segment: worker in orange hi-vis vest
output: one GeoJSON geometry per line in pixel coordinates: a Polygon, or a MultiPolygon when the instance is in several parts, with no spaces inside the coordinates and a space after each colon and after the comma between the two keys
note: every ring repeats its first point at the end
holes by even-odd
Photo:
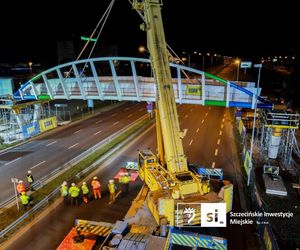
{"type": "Polygon", "coordinates": [[[26,188],[22,180],[19,180],[17,187],[17,190],[20,195],[21,195],[21,193],[26,191],[26,188]]]}
{"type": "Polygon", "coordinates": [[[95,199],[99,198],[100,200],[101,196],[101,185],[99,181],[97,176],[93,177],[93,179],[91,183],[91,185],[93,189],[94,197],[95,199]]]}

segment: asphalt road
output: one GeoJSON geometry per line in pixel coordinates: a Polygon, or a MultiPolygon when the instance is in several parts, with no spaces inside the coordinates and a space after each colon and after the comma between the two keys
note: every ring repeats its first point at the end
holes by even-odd
{"type": "Polygon", "coordinates": [[[145,103],[127,103],[117,108],[99,114],[92,117],[49,132],[34,139],[29,142],[16,147],[0,154],[0,204],[14,194],[13,185],[11,181],[12,177],[25,180],[27,172],[30,168],[35,179],[37,180],[47,175],[57,168],[66,163],[97,143],[135,121],[147,112],[145,103]]]}
{"type": "MultiPolygon", "coordinates": [[[[223,168],[225,172],[225,177],[233,182],[235,186],[235,190],[233,208],[234,211],[241,211],[240,197],[237,182],[239,179],[239,172],[234,165],[236,164],[237,156],[234,140],[232,133],[232,125],[229,110],[221,107],[205,107],[193,105],[179,105],[178,109],[180,117],[181,128],[188,128],[187,134],[183,141],[186,154],[190,163],[193,163],[207,167],[214,166],[219,168],[223,168]]],[[[138,191],[141,186],[141,182],[131,183],[131,194],[127,197],[123,197],[114,204],[108,206],[108,194],[104,195],[101,200],[93,200],[88,205],[82,204],[78,207],[65,207],[61,204],[55,208],[37,224],[31,226],[29,231],[17,237],[8,249],[34,249],[38,250],[55,249],[74,224],[74,220],[77,218],[99,221],[105,221],[112,222],[123,217],[138,191]]],[[[101,167],[97,175],[105,187],[110,178],[114,175],[125,162],[136,160],[137,148],[149,148],[156,149],[156,130],[153,128],[148,131],[139,139],[130,143],[126,149],[111,162],[101,167]]],[[[253,228],[242,227],[237,225],[229,225],[227,228],[219,230],[209,230],[204,231],[199,229],[199,233],[210,233],[211,235],[220,236],[228,239],[230,249],[258,249],[255,241],[253,241],[253,228]],[[246,245],[252,247],[247,248],[246,245]]]]}

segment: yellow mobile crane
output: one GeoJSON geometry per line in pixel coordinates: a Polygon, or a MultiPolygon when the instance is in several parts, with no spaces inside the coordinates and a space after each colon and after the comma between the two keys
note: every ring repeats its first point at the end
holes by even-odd
{"type": "MultiPolygon", "coordinates": [[[[147,45],[150,55],[152,67],[157,85],[157,105],[156,122],[157,134],[158,156],[157,156],[149,150],[143,150],[139,151],[138,163],[139,167],[139,175],[147,185],[150,191],[147,198],[147,203],[158,225],[168,224],[174,226],[174,221],[175,209],[178,203],[227,202],[227,211],[231,210],[232,198],[228,193],[232,192],[232,186],[230,183],[230,188],[225,190],[223,197],[218,196],[216,192],[210,192],[210,186],[208,181],[195,174],[188,169],[187,159],[184,153],[182,140],[184,136],[184,132],[180,130],[176,105],[175,100],[169,63],[169,54],[167,48],[161,14],[162,0],[133,0],[133,6],[140,14],[145,22],[140,27],[147,32],[147,45]]],[[[178,216],[182,216],[184,211],[176,211],[178,216]]],[[[200,211],[197,211],[199,217],[200,211]]]]}

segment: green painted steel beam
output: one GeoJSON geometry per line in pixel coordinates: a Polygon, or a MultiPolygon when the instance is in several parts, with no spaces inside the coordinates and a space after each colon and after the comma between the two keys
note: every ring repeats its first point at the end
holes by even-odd
{"type": "Polygon", "coordinates": [[[205,106],[220,106],[225,107],[226,105],[226,101],[211,100],[205,100],[205,106]]]}

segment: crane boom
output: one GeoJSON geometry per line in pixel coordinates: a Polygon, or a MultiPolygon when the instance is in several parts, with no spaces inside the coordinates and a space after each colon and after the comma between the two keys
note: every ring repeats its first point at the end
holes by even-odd
{"type": "Polygon", "coordinates": [[[176,105],[175,100],[170,67],[169,65],[168,54],[165,37],[161,13],[161,6],[162,4],[160,0],[145,0],[143,3],[144,16],[146,25],[147,37],[147,46],[150,52],[152,66],[156,80],[158,93],[157,94],[157,101],[161,131],[163,135],[162,139],[164,148],[164,158],[168,171],[172,173],[179,173],[188,171],[186,155],[184,153],[182,141],[182,133],[180,130],[176,105]]]}

